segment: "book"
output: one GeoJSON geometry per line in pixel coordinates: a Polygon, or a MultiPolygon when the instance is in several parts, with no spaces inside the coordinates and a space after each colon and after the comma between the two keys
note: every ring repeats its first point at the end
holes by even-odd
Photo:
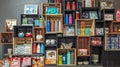
{"type": "Polygon", "coordinates": [[[82,13],[82,18],[85,19],[89,19],[89,13],[90,12],[86,11],[82,13]]]}
{"type": "Polygon", "coordinates": [[[89,14],[89,18],[92,19],[98,19],[98,16],[97,11],[90,11],[89,14]]]}

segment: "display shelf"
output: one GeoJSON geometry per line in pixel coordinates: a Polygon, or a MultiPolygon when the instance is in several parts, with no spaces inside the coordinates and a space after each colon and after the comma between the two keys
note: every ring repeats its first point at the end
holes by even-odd
{"type": "Polygon", "coordinates": [[[37,14],[21,14],[21,25],[24,26],[35,26],[34,22],[37,20],[38,22],[39,20],[39,15],[37,14]]]}
{"type": "Polygon", "coordinates": [[[77,37],[77,56],[90,56],[90,37],[77,37]]]}
{"type": "Polygon", "coordinates": [[[41,4],[42,8],[41,14],[52,14],[48,12],[46,12],[48,8],[49,10],[50,7],[54,7],[54,8],[56,11],[55,7],[56,9],[57,7],[57,13],[51,13],[54,14],[61,14],[62,10],[61,7],[61,3],[43,3],[41,4]]]}
{"type": "Polygon", "coordinates": [[[76,19],[75,26],[76,35],[79,36],[94,36],[95,34],[95,30],[94,32],[95,26],[95,21],[90,19],[78,19],[77,21],[76,19]]]}
{"type": "Polygon", "coordinates": [[[118,50],[119,52],[120,48],[120,44],[119,46],[120,42],[119,44],[120,35],[118,34],[111,34],[107,33],[106,35],[105,33],[105,48],[104,46],[105,51],[117,51],[118,50]]]}
{"type": "Polygon", "coordinates": [[[46,33],[62,33],[63,32],[63,28],[62,30],[63,27],[63,23],[62,25],[63,21],[62,15],[63,16],[62,14],[58,15],[45,15],[46,25],[46,33]]]}
{"type": "Polygon", "coordinates": [[[76,46],[76,37],[72,36],[65,36],[61,37],[58,37],[58,48],[69,49],[75,48],[76,46]]]}
{"type": "Polygon", "coordinates": [[[12,41],[13,35],[13,33],[11,32],[0,32],[0,44],[5,44],[5,45],[9,44],[13,44],[13,39],[12,41]]]}
{"type": "Polygon", "coordinates": [[[82,7],[92,7],[90,8],[98,7],[99,0],[98,2],[98,0],[94,0],[88,1],[82,0],[82,7]]]}
{"type": "Polygon", "coordinates": [[[34,36],[33,34],[34,38],[34,42],[42,42],[43,43],[45,38],[44,37],[45,30],[44,27],[34,27],[34,36]]]}
{"type": "Polygon", "coordinates": [[[32,54],[32,45],[33,39],[31,38],[13,38],[13,54],[23,54],[24,53],[25,55],[25,52],[28,56],[28,54],[32,54]],[[28,49],[29,48],[31,49],[28,49]],[[23,51],[24,51],[24,52],[23,53],[23,51]]]}
{"type": "Polygon", "coordinates": [[[101,47],[95,46],[91,46],[91,56],[90,60],[91,58],[90,63],[93,65],[98,65],[102,64],[103,60],[103,46],[101,47]]]}
{"type": "Polygon", "coordinates": [[[14,26],[14,37],[19,37],[19,34],[23,34],[21,36],[21,38],[26,37],[28,36],[26,36],[28,32],[29,34],[30,32],[31,37],[30,35],[31,38],[33,34],[33,26],[14,26]]]}
{"type": "Polygon", "coordinates": [[[58,57],[57,55],[57,65],[60,66],[75,66],[76,64],[76,49],[74,48],[69,48],[65,49],[67,48],[63,49],[59,48],[57,50],[58,55],[57,53],[58,57]],[[60,58],[64,57],[68,60],[65,60],[68,62],[64,62],[63,59],[60,58]],[[66,58],[65,56],[66,54],[66,58]],[[64,63],[65,63],[65,64],[64,65],[64,63]]]}

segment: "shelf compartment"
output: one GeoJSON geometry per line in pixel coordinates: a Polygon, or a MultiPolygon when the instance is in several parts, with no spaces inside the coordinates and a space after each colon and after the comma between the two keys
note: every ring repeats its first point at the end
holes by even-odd
{"type": "Polygon", "coordinates": [[[13,38],[13,54],[32,54],[32,45],[33,39],[31,38],[13,38]],[[29,47],[29,51],[28,49],[29,47]],[[23,51],[24,51],[24,52],[23,53],[23,51]]]}
{"type": "Polygon", "coordinates": [[[62,33],[63,31],[62,27],[63,29],[63,15],[61,14],[57,15],[45,15],[46,24],[45,22],[46,26],[46,33],[62,33]]]}
{"type": "Polygon", "coordinates": [[[78,19],[77,21],[76,19],[75,26],[76,35],[79,36],[94,36],[95,34],[95,30],[94,32],[95,26],[95,21],[90,19],[78,19]]]}
{"type": "Polygon", "coordinates": [[[44,41],[45,37],[44,39],[45,28],[43,27],[34,27],[34,42],[44,42],[44,41]],[[39,38],[40,37],[42,38],[39,38]]]}
{"type": "Polygon", "coordinates": [[[117,51],[118,50],[119,52],[120,48],[120,41],[119,43],[120,39],[120,34],[115,34],[111,33],[113,34],[108,33],[106,34],[105,35],[105,48],[104,46],[105,51],[117,51]]]}
{"type": "Polygon", "coordinates": [[[76,65],[76,48],[71,48],[71,49],[61,49],[61,48],[58,48],[57,51],[58,54],[57,54],[58,56],[57,56],[57,59],[58,59],[57,64],[58,66],[75,66],[76,65]],[[62,58],[66,55],[66,59],[68,59],[69,58],[69,63],[68,60],[66,60],[67,62],[63,62],[63,59],[62,58]],[[68,54],[69,51],[69,54],[68,54]],[[71,54],[69,55],[69,54],[71,54]],[[71,61],[70,61],[71,60],[71,61]]]}
{"type": "Polygon", "coordinates": [[[77,37],[77,56],[90,56],[90,37],[77,37]]]}
{"type": "MultiPolygon", "coordinates": [[[[57,8],[58,13],[54,13],[57,14],[61,14],[61,12],[62,14],[61,3],[42,3],[41,7],[42,5],[42,9],[41,14],[46,14],[47,8],[52,7],[57,8]]],[[[48,14],[48,13],[47,12],[47,14],[48,14]]]]}
{"type": "Polygon", "coordinates": [[[13,44],[13,33],[11,32],[0,32],[0,43],[3,44],[7,44],[5,45],[9,44],[13,44]]]}
{"type": "MultiPolygon", "coordinates": [[[[18,35],[19,33],[23,33],[24,35],[25,38],[27,33],[31,33],[31,35],[33,35],[33,26],[14,26],[14,37],[20,37],[18,35]]],[[[31,37],[32,37],[33,36],[31,36],[31,37]]]]}
{"type": "Polygon", "coordinates": [[[68,48],[71,49],[76,47],[76,37],[70,36],[72,37],[66,36],[62,36],[64,37],[58,37],[58,46],[59,48],[68,49],[68,48]]]}
{"type": "Polygon", "coordinates": [[[39,21],[39,15],[37,14],[31,14],[33,15],[29,14],[21,14],[21,25],[24,26],[34,26],[34,23],[36,20],[39,21]]]}

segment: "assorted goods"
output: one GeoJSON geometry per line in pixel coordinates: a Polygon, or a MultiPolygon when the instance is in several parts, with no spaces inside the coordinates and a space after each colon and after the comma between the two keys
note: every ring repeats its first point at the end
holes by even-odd
{"type": "Polygon", "coordinates": [[[96,35],[104,35],[104,32],[103,28],[96,28],[96,35]]]}
{"type": "Polygon", "coordinates": [[[119,39],[120,41],[120,36],[119,35],[115,36],[109,36],[108,34],[106,41],[106,49],[109,50],[120,49],[120,45],[118,44],[120,44],[119,39]]]}
{"type": "Polygon", "coordinates": [[[44,54],[45,52],[45,48],[44,44],[38,44],[40,43],[36,44],[33,44],[32,49],[32,53],[35,54],[41,54],[39,53],[44,54]]]}
{"type": "Polygon", "coordinates": [[[93,46],[98,46],[102,45],[102,38],[100,37],[92,37],[91,41],[93,46]]]}
{"type": "Polygon", "coordinates": [[[49,32],[47,33],[52,32],[62,32],[62,22],[60,21],[50,21],[48,20],[46,24],[46,32],[49,32]]]}
{"type": "MultiPolygon", "coordinates": [[[[96,20],[94,19],[99,19],[99,12],[95,10],[85,11],[80,12],[78,8],[77,1],[73,0],[72,1],[68,1],[66,0],[65,3],[64,15],[60,12],[62,12],[61,9],[62,0],[48,0],[49,3],[43,3],[42,8],[43,9],[42,14],[43,14],[45,18],[45,22],[42,16],[42,18],[27,17],[28,16],[21,18],[22,25],[19,29],[19,26],[18,29],[15,30],[14,28],[14,37],[12,41],[12,35],[7,35],[9,36],[1,35],[3,36],[1,39],[1,43],[11,43],[13,42],[13,56],[8,60],[4,61],[4,67],[28,67],[26,66],[35,67],[44,67],[44,64],[49,65],[53,64],[64,65],[76,65],[76,58],[86,57],[85,58],[91,57],[90,61],[88,60],[90,59],[82,59],[82,61],[77,59],[78,66],[79,65],[83,65],[81,64],[87,65],[92,61],[93,64],[101,63],[100,59],[99,61],[100,56],[98,52],[98,54],[90,54],[91,50],[91,46],[89,45],[96,46],[101,46],[103,43],[103,39],[102,37],[98,37],[97,35],[102,35],[106,34],[106,42],[105,48],[108,50],[119,50],[120,48],[120,35],[115,36],[111,36],[107,35],[106,33],[110,33],[109,28],[105,28],[105,30],[102,27],[98,28],[94,28],[95,24],[94,24],[96,20]],[[59,40],[58,34],[64,35],[60,37],[64,38],[65,35],[65,42],[61,41],[57,41],[59,40]],[[72,39],[75,39],[74,43],[73,41],[66,40],[69,39],[67,36],[71,38],[70,36],[76,36],[78,37],[72,39]],[[24,25],[33,27],[33,28],[29,29],[29,28],[23,28],[22,31],[21,30],[22,27],[23,26],[24,27],[24,25]],[[14,57],[14,55],[22,55],[22,57],[14,57]],[[90,36],[94,36],[94,29],[97,37],[92,37],[90,36]],[[49,37],[51,34],[58,38],[50,37],[49,39],[49,37]],[[46,47],[47,45],[51,45],[52,47],[46,47]],[[27,40],[26,38],[31,38],[31,40],[27,40]],[[46,32],[43,31],[44,27],[46,30],[46,32]],[[32,42],[32,37],[35,40],[33,41],[32,42]],[[32,33],[33,29],[34,28],[34,33],[32,33]],[[21,38],[24,40],[19,40],[21,38]],[[57,47],[54,48],[54,45],[55,46],[57,47]],[[63,17],[64,19],[64,20],[62,19],[63,17]],[[48,36],[48,37],[46,36],[47,34],[48,36]],[[15,38],[18,38],[18,40],[17,39],[15,38]],[[16,31],[17,30],[17,34],[16,31]],[[45,33],[45,37],[44,35],[45,33]],[[76,45],[77,43],[77,47],[76,45]],[[77,51],[77,55],[76,53],[77,51]]],[[[92,8],[92,9],[96,7],[96,0],[82,0],[82,8],[92,8]]],[[[11,31],[13,31],[13,26],[17,24],[13,24],[12,26],[12,22],[16,22],[16,20],[7,20],[5,25],[6,29],[6,32],[11,31]]],[[[113,5],[112,2],[108,2],[111,4],[105,3],[101,3],[101,9],[112,8],[113,5]],[[105,6],[102,5],[106,4],[105,5],[105,6]]],[[[109,21],[114,20],[114,14],[109,14],[105,13],[104,16],[104,20],[108,20],[109,21]]],[[[120,32],[120,28],[119,24],[113,24],[113,32],[117,33],[120,32]]],[[[119,17],[120,11],[119,9],[116,14],[116,20],[119,21],[119,17]]],[[[12,51],[7,54],[11,54],[12,52],[12,51]]],[[[31,12],[34,12],[34,8],[33,11],[31,12]]]]}
{"type": "Polygon", "coordinates": [[[67,52],[65,53],[59,54],[58,57],[58,63],[59,65],[66,64],[74,64],[74,52],[72,51],[67,50],[67,52]]]}
{"type": "Polygon", "coordinates": [[[24,55],[28,54],[32,54],[32,49],[31,51],[32,47],[31,44],[25,44],[21,45],[16,45],[14,49],[14,54],[17,55],[21,55],[24,54],[22,55],[26,54],[24,55]]]}
{"type": "Polygon", "coordinates": [[[73,2],[67,1],[66,4],[66,10],[71,10],[69,9],[76,10],[76,6],[74,0],[73,2]]]}

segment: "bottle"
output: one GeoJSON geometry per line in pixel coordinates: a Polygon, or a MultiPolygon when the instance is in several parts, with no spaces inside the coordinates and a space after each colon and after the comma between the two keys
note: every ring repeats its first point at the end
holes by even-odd
{"type": "Polygon", "coordinates": [[[55,30],[55,25],[54,21],[51,21],[51,32],[54,32],[55,30]]]}
{"type": "Polygon", "coordinates": [[[68,14],[66,14],[65,17],[65,24],[68,24],[69,22],[68,14]]]}
{"type": "Polygon", "coordinates": [[[59,32],[62,32],[62,23],[63,22],[59,21],[59,27],[58,25],[59,29],[59,32]]]}
{"type": "Polygon", "coordinates": [[[36,54],[37,52],[36,47],[37,49],[36,44],[33,44],[32,50],[33,54],[36,54]]]}
{"type": "Polygon", "coordinates": [[[41,44],[40,50],[41,48],[40,52],[41,51],[40,53],[44,54],[45,49],[44,44],[41,44]]]}
{"type": "Polygon", "coordinates": [[[62,65],[62,55],[60,55],[62,54],[58,55],[58,64],[62,65]]]}
{"type": "Polygon", "coordinates": [[[74,64],[74,52],[73,51],[69,54],[71,55],[70,58],[70,64],[74,64]]]}
{"type": "Polygon", "coordinates": [[[37,53],[40,53],[40,44],[38,44],[37,47],[37,53]]]}
{"type": "Polygon", "coordinates": [[[69,24],[72,24],[72,14],[69,14],[69,24]]]}
{"type": "Polygon", "coordinates": [[[40,18],[40,27],[44,27],[44,22],[43,18],[40,18]]]}
{"type": "Polygon", "coordinates": [[[58,21],[55,21],[55,32],[58,32],[58,21]]]}
{"type": "Polygon", "coordinates": [[[62,62],[63,64],[67,64],[67,53],[64,53],[62,57],[62,62]]]}
{"type": "Polygon", "coordinates": [[[68,1],[66,5],[66,9],[69,10],[70,10],[70,2],[68,1]]]}
{"type": "Polygon", "coordinates": [[[72,10],[76,10],[75,2],[73,0],[72,5],[72,10]]]}
{"type": "Polygon", "coordinates": [[[50,21],[48,19],[47,26],[47,32],[50,32],[50,21]]]}
{"type": "Polygon", "coordinates": [[[78,11],[76,11],[76,19],[79,19],[80,17],[80,15],[78,11]]]}
{"type": "Polygon", "coordinates": [[[70,64],[70,58],[71,60],[70,56],[70,52],[71,51],[67,50],[67,64],[70,64]]]}

